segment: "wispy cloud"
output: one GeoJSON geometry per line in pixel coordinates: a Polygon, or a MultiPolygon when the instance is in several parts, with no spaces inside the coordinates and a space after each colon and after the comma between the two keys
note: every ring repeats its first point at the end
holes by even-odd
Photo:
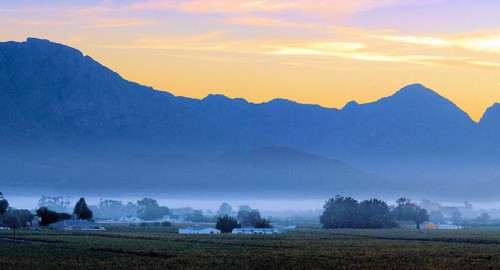
{"type": "Polygon", "coordinates": [[[189,35],[181,36],[156,37],[142,38],[130,44],[117,44],[104,46],[107,47],[125,49],[152,49],[175,50],[197,50],[201,51],[212,50],[216,50],[224,47],[225,43],[217,40],[217,39],[230,31],[220,30],[217,31],[209,32],[188,36],[189,35]]]}
{"type": "Polygon", "coordinates": [[[251,13],[274,13],[293,12],[322,14],[328,16],[332,16],[352,13],[361,10],[366,10],[390,6],[405,5],[415,3],[434,3],[442,0],[423,0],[419,1],[413,0],[353,0],[349,1],[339,0],[258,0],[251,1],[235,0],[190,0],[186,1],[158,0],[151,0],[146,2],[136,3],[125,7],[131,10],[175,10],[192,13],[240,14],[251,13]]]}
{"type": "MultiPolygon", "coordinates": [[[[323,43],[315,43],[303,44],[303,46],[267,46],[273,50],[266,52],[266,54],[275,55],[288,55],[311,56],[331,56],[355,60],[385,62],[402,62],[431,65],[437,65],[437,61],[447,59],[449,57],[424,55],[398,55],[381,52],[367,51],[363,51],[366,47],[363,43],[335,42],[323,43]]],[[[465,60],[462,58],[452,58],[456,60],[465,60]]]]}
{"type": "Polygon", "coordinates": [[[476,65],[492,67],[500,67],[500,62],[496,62],[482,61],[467,61],[467,63],[468,63],[476,65]]]}
{"type": "Polygon", "coordinates": [[[372,35],[373,38],[396,42],[400,42],[409,44],[439,47],[450,48],[457,48],[474,51],[496,53],[500,53],[500,31],[486,34],[466,33],[459,36],[439,37],[420,36],[398,35],[372,35]]]}
{"type": "Polygon", "coordinates": [[[282,55],[335,55],[340,52],[350,51],[354,51],[359,50],[366,47],[363,43],[355,42],[312,42],[314,43],[303,44],[306,46],[280,45],[270,45],[264,46],[273,50],[266,52],[267,54],[282,55]]]}
{"type": "Polygon", "coordinates": [[[139,19],[127,18],[99,18],[95,19],[92,25],[96,28],[112,28],[119,27],[140,26],[147,26],[154,25],[158,24],[158,22],[150,20],[139,19]]]}
{"type": "Polygon", "coordinates": [[[11,8],[0,8],[0,13],[9,13],[13,14],[18,13],[24,14],[37,13],[46,15],[55,14],[67,15],[68,14],[97,14],[110,13],[118,10],[106,4],[92,5],[70,6],[59,4],[51,4],[53,5],[37,6],[33,7],[11,8]]]}
{"type": "Polygon", "coordinates": [[[127,9],[138,10],[176,10],[184,12],[199,13],[223,13],[230,14],[256,12],[280,12],[292,9],[296,9],[302,7],[305,1],[256,1],[226,0],[221,0],[205,1],[201,0],[183,1],[173,1],[152,0],[145,2],[133,4],[127,7],[127,9]]]}
{"type": "Polygon", "coordinates": [[[315,25],[307,23],[296,23],[279,19],[262,17],[229,17],[220,20],[220,22],[224,24],[235,25],[259,26],[274,27],[283,27],[304,28],[308,28],[315,27],[315,25]]]}
{"type": "Polygon", "coordinates": [[[76,23],[71,21],[53,20],[42,20],[22,19],[14,19],[9,21],[11,23],[16,25],[27,26],[60,26],[73,24],[76,23]]]}

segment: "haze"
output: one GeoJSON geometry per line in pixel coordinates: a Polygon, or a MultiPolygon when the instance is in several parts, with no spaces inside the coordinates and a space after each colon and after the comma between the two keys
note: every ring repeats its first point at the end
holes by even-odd
{"type": "Polygon", "coordinates": [[[5,1],[0,4],[0,136],[2,192],[18,198],[46,195],[98,198],[138,198],[151,195],[159,200],[191,200],[216,205],[224,200],[273,202],[266,209],[278,209],[279,201],[289,199],[300,201],[299,206],[316,207],[335,194],[364,198],[379,197],[391,202],[402,196],[458,204],[468,200],[476,205],[493,205],[498,202],[500,146],[500,50],[499,5],[491,1],[224,1],[109,1],[5,1]]]}

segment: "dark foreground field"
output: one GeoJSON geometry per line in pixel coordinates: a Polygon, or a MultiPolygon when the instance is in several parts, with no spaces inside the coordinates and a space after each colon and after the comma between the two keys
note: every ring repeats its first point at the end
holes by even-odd
{"type": "Polygon", "coordinates": [[[500,229],[468,229],[453,231],[411,231],[389,230],[334,230],[304,229],[280,235],[177,235],[174,228],[120,227],[112,227],[109,231],[84,233],[37,231],[21,231],[16,244],[10,240],[12,232],[0,232],[0,269],[171,269],[194,268],[221,269],[361,269],[500,269],[500,229]]]}

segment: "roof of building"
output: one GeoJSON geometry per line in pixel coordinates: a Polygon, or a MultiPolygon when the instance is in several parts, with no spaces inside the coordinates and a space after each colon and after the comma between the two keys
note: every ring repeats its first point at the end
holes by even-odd
{"type": "Polygon", "coordinates": [[[66,220],[60,221],[50,225],[50,226],[55,227],[63,227],[80,226],[96,226],[96,224],[94,222],[86,220],[76,220],[70,219],[72,220],[66,220]]]}
{"type": "Polygon", "coordinates": [[[186,227],[184,228],[180,228],[183,230],[187,230],[200,231],[206,229],[218,230],[213,228],[207,227],[186,227]]]}
{"type": "Polygon", "coordinates": [[[395,222],[399,225],[416,225],[416,222],[412,221],[406,221],[396,220],[395,222]]]}
{"type": "Polygon", "coordinates": [[[425,226],[431,224],[437,225],[435,224],[437,223],[430,221],[425,221],[421,223],[420,222],[420,226],[425,226]]]}
{"type": "Polygon", "coordinates": [[[233,230],[277,230],[274,228],[259,228],[249,227],[245,227],[243,228],[236,228],[233,230]]]}

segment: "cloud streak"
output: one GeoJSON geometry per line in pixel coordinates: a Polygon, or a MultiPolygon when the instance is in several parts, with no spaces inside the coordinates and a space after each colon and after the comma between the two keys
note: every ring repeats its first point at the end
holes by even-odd
{"type": "Polygon", "coordinates": [[[122,27],[143,26],[147,26],[156,25],[159,23],[158,22],[150,20],[123,18],[125,19],[119,18],[98,18],[91,24],[96,28],[111,28],[122,27]]]}
{"type": "Polygon", "coordinates": [[[370,37],[377,39],[381,39],[389,41],[405,43],[415,45],[421,45],[434,47],[451,48],[458,48],[473,51],[496,53],[500,53],[500,31],[492,33],[484,34],[469,33],[463,34],[457,37],[436,37],[420,36],[398,35],[373,35],[370,37]]]}
{"type": "Polygon", "coordinates": [[[438,0],[423,0],[419,1],[413,0],[352,0],[350,1],[338,0],[276,0],[272,1],[268,0],[256,0],[252,1],[232,0],[212,0],[210,1],[204,0],[173,1],[169,0],[151,0],[144,2],[137,3],[124,7],[129,10],[175,10],[187,13],[201,13],[234,14],[265,13],[277,14],[287,12],[290,13],[299,13],[320,14],[324,16],[333,16],[351,14],[358,11],[394,6],[408,5],[416,3],[432,3],[441,2],[438,0]]]}
{"type": "Polygon", "coordinates": [[[272,49],[265,54],[274,55],[303,56],[331,56],[355,60],[379,62],[399,62],[419,64],[430,65],[438,65],[438,61],[445,60],[449,60],[462,61],[464,58],[424,55],[398,55],[372,51],[364,51],[365,45],[361,43],[350,43],[346,42],[338,43],[333,43],[312,43],[297,47],[289,46],[267,46],[272,49]]]}

